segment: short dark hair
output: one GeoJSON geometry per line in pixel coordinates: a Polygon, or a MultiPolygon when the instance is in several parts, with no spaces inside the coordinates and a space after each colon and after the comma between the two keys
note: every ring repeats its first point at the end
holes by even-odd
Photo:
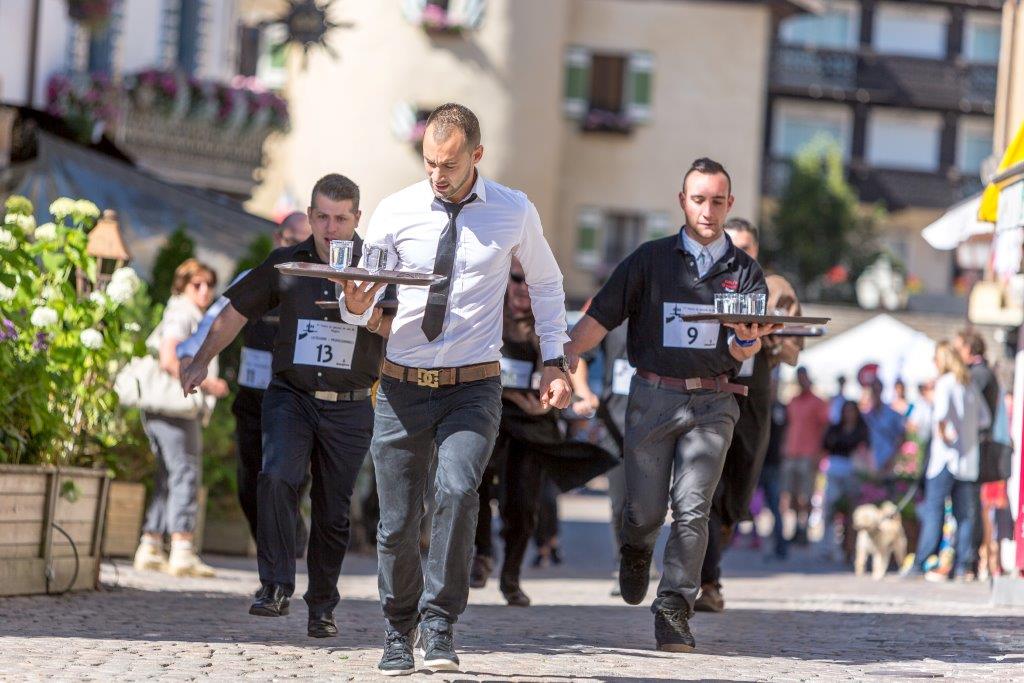
{"type": "Polygon", "coordinates": [[[323,176],[316,182],[311,193],[310,207],[314,207],[316,195],[320,194],[333,201],[352,200],[354,210],[358,210],[360,201],[360,191],[358,186],[349,178],[340,174],[334,173],[323,176]]]}
{"type": "Polygon", "coordinates": [[[747,220],[742,218],[729,218],[724,225],[725,231],[743,232],[751,234],[755,242],[759,244],[759,229],[754,224],[747,220]]]}
{"type": "Polygon", "coordinates": [[[439,142],[448,138],[454,129],[461,130],[465,137],[467,149],[473,150],[480,144],[481,134],[479,120],[471,110],[463,105],[455,103],[445,103],[435,108],[430,114],[426,122],[426,129],[434,125],[433,135],[435,140],[439,142]]]}
{"type": "Polygon", "coordinates": [[[683,179],[682,188],[685,193],[686,183],[689,176],[695,172],[707,175],[723,174],[726,177],[730,195],[731,193],[731,177],[722,164],[707,157],[703,157],[695,160],[685,174],[683,179]]]}
{"type": "Polygon", "coordinates": [[[986,351],[986,345],[983,337],[974,328],[964,328],[957,332],[957,336],[968,349],[972,356],[983,356],[986,351]]]}

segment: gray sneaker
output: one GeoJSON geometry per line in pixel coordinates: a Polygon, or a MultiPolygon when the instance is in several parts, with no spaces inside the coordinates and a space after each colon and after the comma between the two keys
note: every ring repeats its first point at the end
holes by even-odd
{"type": "Polygon", "coordinates": [[[407,675],[413,673],[415,669],[415,662],[413,652],[413,641],[414,631],[402,633],[387,626],[385,634],[386,638],[382,658],[377,667],[383,676],[392,676],[407,675]]]}
{"type": "Polygon", "coordinates": [[[419,644],[421,649],[420,653],[424,661],[424,666],[434,672],[441,671],[456,672],[460,671],[460,662],[453,645],[453,629],[451,624],[443,619],[433,619],[421,624],[419,628],[419,644]]]}

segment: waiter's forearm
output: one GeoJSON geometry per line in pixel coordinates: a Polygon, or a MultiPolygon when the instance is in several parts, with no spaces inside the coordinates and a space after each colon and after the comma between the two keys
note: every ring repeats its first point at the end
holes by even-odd
{"type": "Polygon", "coordinates": [[[735,337],[729,342],[729,352],[734,359],[742,363],[756,355],[761,350],[762,344],[761,340],[757,339],[753,345],[745,347],[738,344],[735,337]]]}
{"type": "Polygon", "coordinates": [[[566,352],[580,355],[592,349],[602,341],[609,331],[589,315],[585,314],[572,329],[569,342],[566,346],[566,352]]]}
{"type": "Polygon", "coordinates": [[[227,304],[210,327],[210,331],[196,355],[194,361],[206,366],[225,348],[231,343],[246,324],[247,318],[237,311],[232,304],[227,304]]]}

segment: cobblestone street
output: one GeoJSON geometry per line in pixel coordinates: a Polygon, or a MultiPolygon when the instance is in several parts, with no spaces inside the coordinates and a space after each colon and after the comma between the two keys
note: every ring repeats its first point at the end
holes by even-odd
{"type": "MultiPolygon", "coordinates": [[[[415,674],[418,680],[598,680],[607,681],[705,679],[744,680],[891,680],[930,678],[1024,680],[1024,610],[989,607],[987,585],[940,585],[888,577],[882,582],[858,579],[836,567],[826,570],[810,561],[812,550],[785,563],[767,563],[756,551],[734,550],[727,555],[725,593],[729,605],[724,615],[699,614],[692,622],[699,652],[687,655],[659,653],[653,649],[652,617],[646,607],[630,607],[611,596],[610,547],[605,498],[587,496],[564,499],[562,541],[566,563],[557,568],[526,569],[524,587],[535,603],[528,610],[505,607],[494,581],[471,595],[471,605],[457,627],[456,641],[463,659],[464,674],[415,674]]],[[[209,558],[220,570],[217,579],[173,579],[157,573],[135,573],[126,561],[103,567],[104,592],[68,596],[0,599],[0,679],[163,680],[311,678],[358,681],[375,678],[382,628],[372,557],[348,557],[341,583],[342,601],[336,614],[341,634],[332,640],[312,640],[305,635],[305,606],[299,598],[288,618],[264,619],[247,616],[249,597],[257,586],[254,559],[209,558]]],[[[301,575],[297,595],[303,593],[305,577],[301,575]]]]}

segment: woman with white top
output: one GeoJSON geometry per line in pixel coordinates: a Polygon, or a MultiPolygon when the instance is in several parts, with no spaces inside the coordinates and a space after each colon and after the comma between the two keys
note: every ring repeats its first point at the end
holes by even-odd
{"type": "MultiPolygon", "coordinates": [[[[957,527],[955,546],[956,558],[956,573],[965,580],[973,580],[976,549],[972,541],[973,529],[976,522],[974,500],[978,498],[979,446],[979,431],[990,426],[991,416],[982,398],[972,386],[969,371],[949,342],[941,342],[936,346],[935,363],[940,375],[936,381],[934,391],[930,456],[926,472],[925,499],[919,510],[922,524],[916,555],[918,565],[921,569],[930,556],[937,553],[941,539],[945,500],[951,496],[957,527]]],[[[926,579],[938,581],[949,578],[944,572],[933,570],[927,572],[926,579]]]]}

